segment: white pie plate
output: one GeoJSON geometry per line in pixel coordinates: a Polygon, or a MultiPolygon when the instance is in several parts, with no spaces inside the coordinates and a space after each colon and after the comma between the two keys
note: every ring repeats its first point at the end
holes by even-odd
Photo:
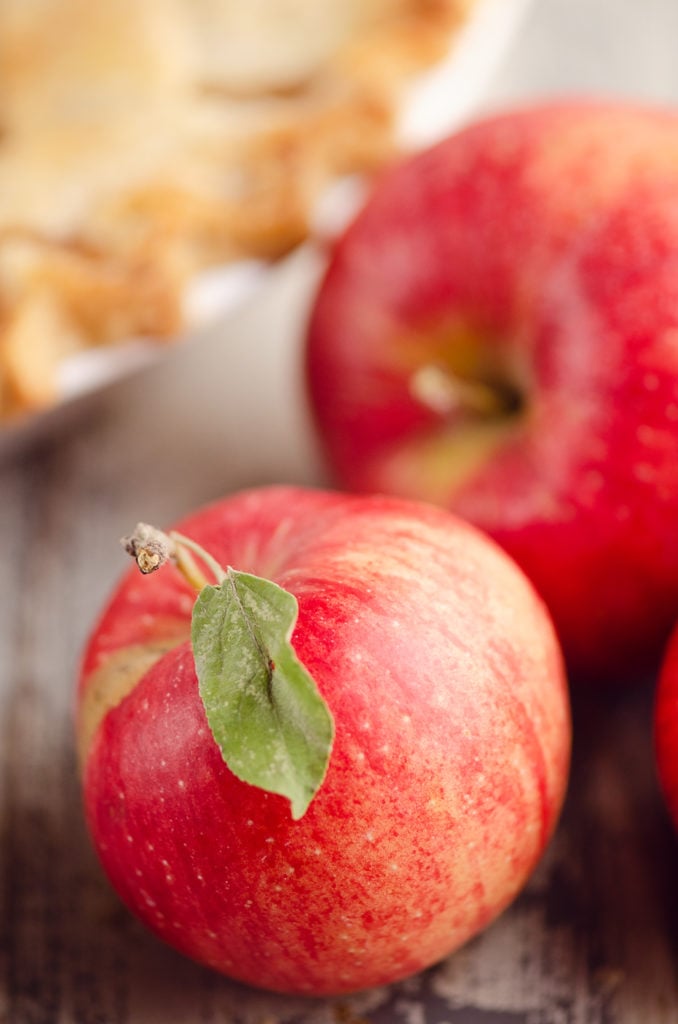
{"type": "MultiPolygon", "coordinates": [[[[184,297],[189,329],[172,345],[132,339],[116,347],[92,349],[64,361],[59,375],[60,402],[51,408],[0,427],[0,457],[22,451],[33,442],[58,436],[69,423],[76,422],[85,409],[107,397],[113,385],[138,380],[142,394],[149,372],[158,387],[158,374],[163,375],[163,388],[171,389],[172,376],[179,373],[182,396],[190,400],[197,416],[224,430],[234,429],[251,410],[254,392],[258,395],[258,414],[268,426],[259,450],[250,442],[246,456],[250,476],[273,475],[307,479],[316,475],[317,467],[305,418],[300,377],[300,347],[306,312],[323,265],[323,246],[318,243],[339,231],[355,212],[365,193],[365,184],[358,177],[338,181],[323,198],[317,209],[311,238],[290,256],[272,265],[255,261],[242,262],[201,274],[184,297]],[[222,390],[218,407],[210,410],[208,397],[216,378],[231,396],[225,410],[222,390]],[[293,424],[278,422],[272,412],[284,394],[284,408],[299,411],[293,424]],[[278,450],[281,436],[287,437],[286,451],[297,449],[294,465],[288,465],[278,450]]],[[[436,142],[469,118],[482,98],[483,91],[517,31],[530,0],[481,0],[447,58],[412,84],[399,113],[397,130],[402,149],[411,150],[436,142]]],[[[133,387],[126,401],[126,415],[134,419],[133,387]]]]}

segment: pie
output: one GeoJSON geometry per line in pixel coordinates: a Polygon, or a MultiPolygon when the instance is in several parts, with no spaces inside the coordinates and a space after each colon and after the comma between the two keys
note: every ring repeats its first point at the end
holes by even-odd
{"type": "Polygon", "coordinates": [[[131,338],[172,339],[182,332],[186,284],[202,269],[249,257],[278,258],[306,237],[313,205],[331,180],[350,172],[370,172],[394,154],[394,122],[402,90],[413,76],[444,57],[474,0],[143,0],[2,0],[0,7],[0,419],[43,408],[59,400],[58,367],[67,356],[93,346],[122,343],[131,338]]]}

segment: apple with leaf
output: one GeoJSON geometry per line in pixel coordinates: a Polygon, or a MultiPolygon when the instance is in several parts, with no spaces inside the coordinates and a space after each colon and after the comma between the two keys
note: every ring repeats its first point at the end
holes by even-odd
{"type": "Polygon", "coordinates": [[[78,698],[78,735],[87,821],[102,865],[124,902],[156,934],[186,955],[241,981],[276,991],[318,995],[352,991],[406,977],[443,958],[490,922],[518,893],[544,850],[555,825],[566,785],[570,742],[568,699],[561,654],[548,614],[523,574],[494,543],[443,509],[393,498],[355,496],[280,486],[241,492],[195,513],[167,534],[140,524],[125,545],[138,563],[124,576],[93,632],[85,654],[78,698]]]}

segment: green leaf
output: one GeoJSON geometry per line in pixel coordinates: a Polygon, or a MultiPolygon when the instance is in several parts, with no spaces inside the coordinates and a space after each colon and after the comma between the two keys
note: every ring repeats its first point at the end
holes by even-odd
{"type": "Polygon", "coordinates": [[[239,779],[270,792],[280,794],[290,799],[293,819],[303,815],[326,775],[334,732],[333,719],[311,676],[297,658],[289,640],[299,611],[295,597],[272,582],[255,576],[229,569],[221,585],[203,587],[193,609],[192,643],[200,691],[211,730],[229,768],[239,779]]]}

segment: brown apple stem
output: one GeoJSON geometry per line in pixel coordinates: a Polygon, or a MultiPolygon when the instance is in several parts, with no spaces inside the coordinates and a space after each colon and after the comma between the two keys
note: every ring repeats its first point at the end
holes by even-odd
{"type": "Polygon", "coordinates": [[[211,583],[197,565],[193,553],[210,569],[217,584],[221,584],[226,576],[225,571],[213,557],[192,540],[174,531],[167,533],[151,525],[139,522],[136,526],[132,534],[120,540],[125,549],[135,560],[140,571],[144,574],[155,572],[169,561],[173,562],[184,578],[195,590],[200,591],[211,583]]]}
{"type": "Polygon", "coordinates": [[[510,388],[491,382],[459,376],[452,371],[435,364],[426,364],[418,369],[413,375],[410,381],[410,391],[417,401],[439,415],[447,417],[455,414],[470,415],[484,419],[497,418],[515,410],[518,400],[517,394],[510,388]]]}

